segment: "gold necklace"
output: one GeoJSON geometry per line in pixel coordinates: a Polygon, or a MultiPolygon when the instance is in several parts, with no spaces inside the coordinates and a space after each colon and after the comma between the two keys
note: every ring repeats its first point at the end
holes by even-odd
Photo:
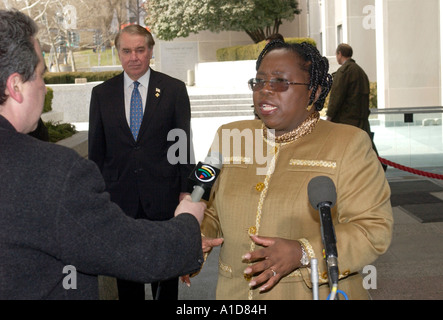
{"type": "Polygon", "coordinates": [[[320,114],[317,112],[313,112],[308,118],[304,120],[302,124],[295,129],[291,131],[279,136],[275,136],[273,132],[275,130],[270,130],[266,127],[264,123],[262,123],[262,128],[264,138],[269,144],[272,140],[276,143],[283,143],[283,144],[292,142],[297,140],[302,137],[311,133],[320,119],[320,114]]]}

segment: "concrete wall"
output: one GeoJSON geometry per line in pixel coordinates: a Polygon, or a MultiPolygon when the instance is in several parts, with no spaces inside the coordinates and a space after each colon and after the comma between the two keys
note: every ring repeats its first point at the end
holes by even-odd
{"type": "Polygon", "coordinates": [[[78,154],[84,158],[88,158],[88,132],[86,131],[81,131],[68,138],[62,140],[57,142],[57,144],[70,148],[77,152],[78,154]]]}
{"type": "Polygon", "coordinates": [[[437,106],[441,105],[441,67],[440,12],[440,0],[425,0],[421,1],[409,0],[398,1],[394,0],[383,1],[383,12],[384,26],[383,30],[384,42],[384,56],[379,58],[384,58],[384,78],[385,86],[384,90],[385,96],[384,102],[387,108],[402,107],[437,106]]]}
{"type": "Polygon", "coordinates": [[[375,16],[375,0],[361,0],[357,1],[353,0],[346,0],[347,16],[347,39],[344,40],[353,47],[354,53],[354,58],[357,62],[366,72],[371,82],[377,81],[376,41],[375,16]]]}
{"type": "MultiPolygon", "coordinates": [[[[62,113],[62,120],[59,121],[72,123],[73,122],[89,122],[89,109],[91,93],[93,87],[101,83],[102,82],[89,82],[91,83],[79,84],[67,84],[47,85],[53,89],[54,93],[52,104],[53,114],[58,114],[62,113]]],[[[44,114],[42,120],[46,120],[44,114]]],[[[55,119],[58,120],[59,116],[55,119]]]]}
{"type": "Polygon", "coordinates": [[[233,91],[248,91],[248,86],[247,81],[255,76],[256,72],[255,68],[256,64],[256,60],[248,60],[244,61],[217,62],[199,63],[196,67],[196,77],[195,77],[197,86],[201,88],[221,88],[226,89],[227,94],[233,91]]]}

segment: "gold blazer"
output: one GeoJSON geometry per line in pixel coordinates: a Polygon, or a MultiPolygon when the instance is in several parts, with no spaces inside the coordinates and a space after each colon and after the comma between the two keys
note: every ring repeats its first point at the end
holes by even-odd
{"type": "Polygon", "coordinates": [[[224,237],[224,242],[220,251],[218,280],[216,294],[217,299],[312,299],[311,268],[300,268],[283,278],[273,289],[266,293],[259,293],[257,289],[251,290],[248,285],[249,279],[243,273],[247,266],[241,259],[242,255],[258,248],[250,239],[250,234],[298,240],[302,241],[310,258],[317,258],[320,287],[320,299],[326,299],[330,291],[327,276],[327,270],[322,254],[323,246],[321,238],[319,213],[310,204],[307,192],[307,185],[312,178],[321,175],[330,177],[336,186],[337,201],[332,210],[332,217],[335,228],[340,276],[339,289],[345,292],[350,299],[367,299],[368,295],[362,284],[362,278],[358,272],[366,265],[370,264],[386,251],[391,241],[393,221],[389,185],[366,132],[354,127],[320,120],[311,133],[289,143],[276,144],[263,138],[262,122],[258,120],[246,120],[223,125],[219,128],[211,149],[223,153],[224,163],[219,177],[211,192],[211,196],[201,229],[203,235],[209,237],[224,237]]]}

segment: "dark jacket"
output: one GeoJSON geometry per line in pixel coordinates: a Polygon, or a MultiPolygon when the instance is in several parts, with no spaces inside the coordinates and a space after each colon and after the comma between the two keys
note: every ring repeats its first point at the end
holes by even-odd
{"type": "Polygon", "coordinates": [[[200,228],[197,220],[189,214],[184,214],[165,222],[153,222],[146,220],[136,220],[129,217],[115,204],[111,202],[101,175],[94,163],[81,157],[74,151],[54,144],[43,142],[24,134],[18,133],[4,117],[0,116],[0,299],[98,299],[98,284],[97,275],[105,275],[147,283],[194,272],[200,269],[202,261],[200,228]],[[64,289],[63,282],[67,276],[73,277],[72,266],[76,271],[77,289],[64,289]]]}
{"type": "Polygon", "coordinates": [[[364,71],[353,59],[350,59],[338,69],[334,76],[327,111],[327,116],[331,117],[332,122],[348,124],[358,127],[362,129],[370,134],[370,130],[368,118],[370,113],[369,106],[369,99],[370,85],[368,77],[364,71]]]}

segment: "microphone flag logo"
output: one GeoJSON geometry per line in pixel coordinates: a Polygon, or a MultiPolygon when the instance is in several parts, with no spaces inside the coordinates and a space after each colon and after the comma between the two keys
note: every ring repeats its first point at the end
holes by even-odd
{"type": "Polygon", "coordinates": [[[202,164],[195,172],[195,177],[200,181],[204,183],[207,183],[212,181],[216,178],[217,172],[214,168],[206,164],[202,164]]]}

